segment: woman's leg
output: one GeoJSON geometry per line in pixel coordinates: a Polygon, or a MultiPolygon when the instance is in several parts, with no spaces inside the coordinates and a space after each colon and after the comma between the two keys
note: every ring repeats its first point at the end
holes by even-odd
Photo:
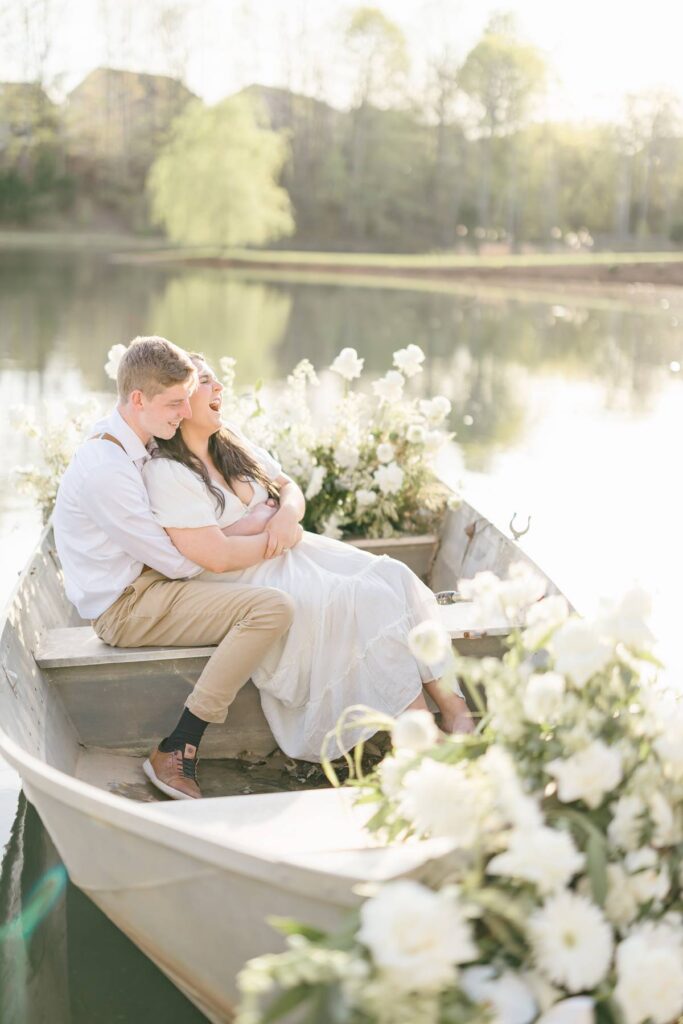
{"type": "Polygon", "coordinates": [[[440,681],[434,680],[424,684],[424,688],[437,705],[441,714],[441,727],[444,732],[449,733],[461,732],[466,733],[472,732],[474,728],[474,722],[464,699],[442,685],[440,681]]]}

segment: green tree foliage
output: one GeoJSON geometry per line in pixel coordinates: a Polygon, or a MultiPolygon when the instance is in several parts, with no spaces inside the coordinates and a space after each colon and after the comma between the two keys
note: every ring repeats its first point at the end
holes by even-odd
{"type": "Polygon", "coordinates": [[[181,244],[234,246],[248,244],[262,245],[292,233],[294,226],[289,196],[277,182],[287,155],[284,137],[260,124],[251,98],[240,94],[210,108],[200,103],[191,103],[173,124],[168,141],[153,164],[148,177],[148,187],[155,221],[163,225],[169,238],[181,244]]]}

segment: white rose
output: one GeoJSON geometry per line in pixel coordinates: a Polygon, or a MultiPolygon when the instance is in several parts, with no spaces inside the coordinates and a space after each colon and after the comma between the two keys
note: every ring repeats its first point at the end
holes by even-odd
{"type": "Polygon", "coordinates": [[[419,410],[428,422],[430,426],[437,426],[443,422],[450,413],[451,409],[451,402],[444,396],[437,396],[432,399],[420,400],[419,405],[419,410]]]}
{"type": "Polygon", "coordinates": [[[445,658],[451,648],[451,640],[449,635],[440,623],[431,620],[427,620],[414,627],[409,633],[408,642],[411,653],[420,661],[428,665],[438,664],[445,658]]]}
{"type": "Polygon", "coordinates": [[[374,394],[379,398],[382,403],[394,403],[400,400],[402,396],[405,379],[402,374],[395,370],[391,370],[382,378],[372,384],[374,394]]]}
{"type": "Polygon", "coordinates": [[[524,714],[529,721],[539,724],[551,722],[555,720],[561,710],[565,691],[565,681],[563,676],[555,672],[532,674],[527,683],[523,700],[524,714]]]}
{"type": "Polygon", "coordinates": [[[380,462],[385,464],[391,462],[394,458],[395,454],[395,450],[393,445],[387,442],[381,443],[377,446],[377,457],[380,462]]]}
{"type": "Polygon", "coordinates": [[[527,649],[534,650],[544,639],[567,619],[569,612],[568,603],[562,595],[550,595],[531,605],[526,614],[526,628],[523,634],[523,641],[527,649]]]}
{"type": "Polygon", "coordinates": [[[481,778],[470,777],[464,764],[443,764],[426,757],[418,767],[408,772],[404,777],[403,790],[399,805],[399,813],[413,824],[419,834],[450,837],[463,849],[473,848],[478,843],[493,805],[492,794],[481,778]]]}
{"type": "Polygon", "coordinates": [[[360,489],[355,494],[357,507],[360,509],[368,508],[375,504],[377,500],[377,496],[376,492],[370,490],[360,489]]]}
{"type": "Polygon", "coordinates": [[[546,769],[558,782],[558,797],[563,802],[582,800],[592,809],[600,805],[605,795],[615,789],[621,781],[623,774],[621,757],[618,751],[609,747],[602,740],[595,740],[586,747],[565,759],[555,759],[547,764],[546,769]]]}
{"type": "Polygon", "coordinates": [[[347,346],[341,350],[331,365],[330,369],[346,380],[350,381],[360,376],[363,368],[364,362],[364,358],[359,358],[356,350],[347,346]]]}
{"type": "Polygon", "coordinates": [[[373,479],[383,494],[393,494],[400,491],[404,480],[404,471],[394,462],[387,465],[380,466],[373,474],[373,479]]]}
{"type": "Polygon", "coordinates": [[[630,647],[641,649],[648,649],[655,640],[647,622],[651,614],[651,603],[649,595],[641,588],[637,587],[628,591],[618,602],[603,606],[596,622],[596,627],[602,635],[615,642],[621,642],[630,647]]]}
{"type": "Polygon", "coordinates": [[[407,441],[412,444],[421,444],[425,442],[427,435],[424,427],[418,424],[412,424],[407,428],[406,437],[407,441]]]}
{"type": "Polygon", "coordinates": [[[510,970],[503,971],[498,977],[492,965],[469,967],[462,972],[460,986],[472,1002],[485,1005],[486,1009],[494,1011],[496,1024],[528,1024],[536,1018],[537,1005],[532,991],[521,977],[510,970]]]}
{"type": "Polygon", "coordinates": [[[327,472],[324,466],[314,466],[304,495],[306,500],[310,500],[319,494],[327,472]]]}
{"type": "Polygon", "coordinates": [[[594,1024],[595,1020],[594,1005],[594,1000],[587,996],[575,996],[557,1003],[539,1017],[536,1024],[594,1024]]]}
{"type": "Polygon", "coordinates": [[[585,897],[569,891],[565,891],[550,897],[541,908],[532,914],[528,926],[536,964],[549,979],[572,993],[592,989],[602,981],[610,967],[613,946],[612,931],[599,908],[585,897]]]}
{"type": "Polygon", "coordinates": [[[368,948],[376,965],[398,990],[439,990],[454,983],[458,965],[476,959],[479,954],[472,938],[470,927],[453,896],[444,892],[435,892],[414,881],[402,880],[386,883],[377,895],[364,903],[360,912],[361,924],[358,934],[359,941],[368,948]]]}
{"type": "Polygon", "coordinates": [[[616,953],[617,983],[614,994],[623,1014],[627,1024],[644,1024],[647,1020],[658,1024],[671,1024],[683,1011],[683,936],[680,929],[671,928],[665,924],[646,924],[638,927],[618,945],[616,953]]]}
{"type": "Polygon", "coordinates": [[[602,640],[592,625],[584,620],[573,618],[566,622],[552,637],[550,645],[555,657],[555,669],[564,675],[568,676],[577,687],[582,688],[591,677],[606,667],[613,654],[613,648],[602,640]]]}
{"type": "Polygon", "coordinates": [[[505,875],[526,880],[535,884],[540,892],[545,895],[567,886],[571,880],[584,866],[585,856],[577,850],[571,837],[568,833],[546,827],[540,827],[532,830],[524,829],[513,830],[509,837],[507,850],[491,859],[487,867],[487,872],[496,875],[505,875]]]}
{"type": "Polygon", "coordinates": [[[335,449],[333,453],[334,460],[340,468],[348,470],[354,470],[359,463],[360,454],[357,447],[347,441],[340,443],[335,449]]]}
{"type": "Polygon", "coordinates": [[[425,354],[418,345],[410,344],[405,349],[397,350],[393,355],[393,361],[395,366],[407,377],[412,377],[423,370],[422,365],[425,359],[425,354]]]}
{"type": "Polygon", "coordinates": [[[437,743],[439,736],[439,732],[432,714],[425,710],[413,710],[404,712],[395,721],[391,731],[392,746],[397,750],[408,750],[419,753],[429,749],[437,743]]]}
{"type": "Polygon", "coordinates": [[[123,356],[127,350],[127,346],[122,344],[118,344],[111,347],[108,352],[108,359],[105,365],[105,372],[112,380],[116,381],[118,372],[119,365],[123,356]]]}

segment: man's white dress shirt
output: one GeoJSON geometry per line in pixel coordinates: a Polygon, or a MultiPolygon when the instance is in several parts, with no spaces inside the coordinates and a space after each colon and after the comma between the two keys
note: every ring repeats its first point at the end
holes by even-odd
{"type": "Polygon", "coordinates": [[[124,448],[108,440],[86,440],[77,450],[60,483],[53,518],[56,545],[64,573],[66,594],[83,619],[95,619],[107,609],[139,575],[145,564],[172,579],[191,577],[201,572],[201,568],[181,555],[154,517],[140,469],[150,456],[139,437],[116,410],[92,427],[91,436],[107,432],[119,440],[124,448]]]}

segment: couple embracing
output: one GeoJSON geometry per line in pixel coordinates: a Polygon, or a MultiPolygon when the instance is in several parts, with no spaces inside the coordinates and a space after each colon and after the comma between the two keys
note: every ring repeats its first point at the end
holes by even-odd
{"type": "MultiPolygon", "coordinates": [[[[469,730],[472,724],[461,694],[443,691],[438,684],[439,666],[420,665],[407,648],[407,634],[419,622],[437,617],[436,601],[427,587],[403,564],[301,529],[306,504],[301,490],[269,453],[251,443],[235,425],[221,421],[221,385],[202,355],[189,354],[161,337],[135,338],[122,357],[117,374],[118,404],[76,452],[60,484],[54,515],[55,538],[64,573],[67,596],[104,642],[116,646],[216,646],[180,713],[177,724],[145,761],[144,771],[156,787],[175,800],[200,798],[196,767],[201,739],[209,723],[223,722],[238,691],[250,677],[259,689],[263,709],[278,745],[290,757],[319,761],[322,741],[348,705],[363,704],[390,715],[426,706],[425,689],[439,706],[444,731],[469,730]]],[[[347,738],[349,747],[368,734],[359,728],[347,738]]]]}

